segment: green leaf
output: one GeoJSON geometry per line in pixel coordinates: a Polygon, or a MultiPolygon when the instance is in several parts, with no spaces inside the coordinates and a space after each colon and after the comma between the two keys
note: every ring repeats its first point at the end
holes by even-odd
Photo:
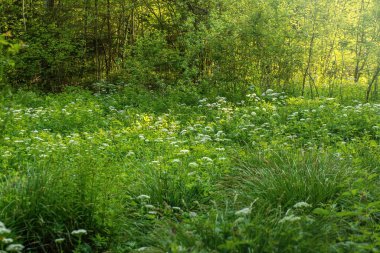
{"type": "Polygon", "coordinates": [[[317,215],[326,216],[330,214],[330,211],[327,210],[322,208],[317,208],[313,210],[313,213],[317,215]]]}
{"type": "Polygon", "coordinates": [[[338,212],[336,215],[336,216],[341,217],[348,217],[355,216],[359,215],[359,213],[354,211],[345,211],[341,212],[338,212]]]}

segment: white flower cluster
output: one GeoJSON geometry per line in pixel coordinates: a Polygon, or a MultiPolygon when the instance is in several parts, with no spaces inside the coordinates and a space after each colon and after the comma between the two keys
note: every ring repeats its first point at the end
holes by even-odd
{"type": "Polygon", "coordinates": [[[81,236],[87,234],[87,231],[84,229],[79,229],[78,230],[74,230],[70,233],[73,235],[76,236],[81,236]]]}
{"type": "Polygon", "coordinates": [[[5,227],[4,223],[0,222],[0,235],[9,234],[11,231],[5,227]]]}
{"type": "Polygon", "coordinates": [[[1,252],[21,252],[24,248],[25,247],[21,244],[11,244],[13,243],[13,239],[4,237],[4,235],[8,234],[12,231],[9,229],[7,229],[3,222],[0,221],[0,245],[5,245],[10,244],[6,247],[6,251],[0,251],[1,252]]]}

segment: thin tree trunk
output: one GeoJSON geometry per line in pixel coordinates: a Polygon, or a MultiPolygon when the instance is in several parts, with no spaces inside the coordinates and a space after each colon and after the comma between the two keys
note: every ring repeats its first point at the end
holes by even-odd
{"type": "Polygon", "coordinates": [[[23,20],[24,30],[26,33],[27,29],[26,26],[26,22],[25,7],[25,0],[22,0],[22,12],[23,20]]]}
{"type": "Polygon", "coordinates": [[[111,18],[111,12],[110,8],[111,8],[110,4],[110,0],[107,0],[107,30],[108,50],[106,60],[106,77],[108,77],[110,73],[111,69],[112,59],[112,43],[111,18]]]}
{"type": "Polygon", "coordinates": [[[366,100],[368,103],[370,95],[372,88],[373,85],[376,81],[379,75],[380,71],[380,65],[378,65],[377,69],[374,74],[371,80],[368,85],[368,87],[366,93],[366,100]]]}
{"type": "Polygon", "coordinates": [[[88,40],[87,42],[88,34],[88,0],[84,0],[84,13],[83,30],[84,28],[83,37],[84,44],[83,47],[83,53],[82,62],[81,73],[81,77],[83,78],[85,70],[86,61],[87,55],[87,46],[88,40]]]}
{"type": "Polygon", "coordinates": [[[364,64],[361,68],[360,64],[363,50],[362,43],[364,40],[364,34],[361,22],[361,16],[364,10],[364,0],[362,0],[360,5],[359,14],[359,18],[356,30],[356,36],[355,55],[355,62],[354,79],[354,83],[358,83],[359,80],[361,75],[361,72],[364,67],[364,64]]]}
{"type": "Polygon", "coordinates": [[[46,7],[48,10],[52,10],[54,7],[54,0],[46,0],[45,5],[46,3],[46,7]]]}
{"type": "Polygon", "coordinates": [[[96,79],[99,80],[100,80],[100,61],[99,50],[99,46],[98,35],[99,37],[98,30],[98,18],[99,14],[98,7],[98,0],[95,0],[95,23],[94,27],[95,43],[95,51],[96,57],[95,55],[96,71],[96,79]]]}
{"type": "MultiPolygon", "coordinates": [[[[314,31],[315,25],[313,25],[313,31],[309,46],[308,55],[308,60],[306,68],[304,72],[302,84],[302,96],[304,96],[305,89],[306,79],[308,75],[310,76],[310,72],[309,74],[310,68],[311,62],[313,50],[315,36],[315,32],[314,31]]],[[[312,92],[312,87],[311,89],[311,94],[312,92]]]]}

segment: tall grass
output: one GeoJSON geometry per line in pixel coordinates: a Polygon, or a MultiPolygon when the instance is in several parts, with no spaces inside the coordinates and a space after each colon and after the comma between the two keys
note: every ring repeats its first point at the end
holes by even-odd
{"type": "Polygon", "coordinates": [[[244,160],[237,158],[238,165],[233,169],[231,175],[227,176],[223,186],[230,189],[232,194],[236,194],[242,199],[248,202],[258,199],[260,203],[272,206],[280,206],[286,210],[298,202],[304,201],[314,206],[328,201],[335,198],[346,179],[352,172],[348,164],[343,162],[329,153],[325,150],[314,150],[306,151],[302,149],[295,150],[271,150],[261,154],[254,151],[248,152],[252,155],[244,160]]]}

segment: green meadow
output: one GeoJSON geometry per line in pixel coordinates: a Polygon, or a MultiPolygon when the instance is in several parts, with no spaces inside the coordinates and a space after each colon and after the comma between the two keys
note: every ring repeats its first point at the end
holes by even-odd
{"type": "Polygon", "coordinates": [[[116,92],[94,93],[80,89],[73,89],[57,94],[41,94],[29,91],[20,91],[12,94],[2,93],[0,104],[0,198],[0,252],[21,252],[21,248],[9,248],[10,243],[21,244],[25,252],[337,252],[380,252],[380,104],[354,100],[346,93],[347,99],[321,97],[313,99],[291,96],[285,93],[269,90],[262,92],[249,91],[238,99],[208,94],[204,96],[189,89],[155,92],[133,87],[127,87],[116,92]]]}

